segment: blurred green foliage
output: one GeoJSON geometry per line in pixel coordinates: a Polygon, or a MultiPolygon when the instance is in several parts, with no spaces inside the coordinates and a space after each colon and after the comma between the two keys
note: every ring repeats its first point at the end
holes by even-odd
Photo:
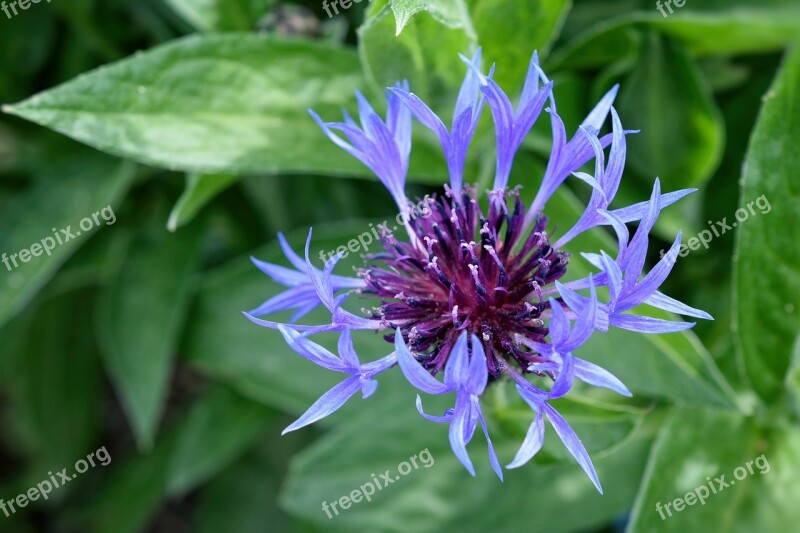
{"type": "MultiPolygon", "coordinates": [[[[359,2],[329,18],[320,2],[262,0],[77,0],[35,4],[11,18],[0,16],[0,227],[0,253],[15,254],[109,206],[116,217],[15,268],[0,267],[0,497],[8,501],[104,445],[113,458],[0,521],[0,531],[485,531],[489,529],[545,531],[789,531],[797,528],[800,485],[800,247],[795,236],[799,221],[800,52],[792,41],[800,35],[800,5],[794,0],[691,0],[665,18],[651,0],[381,0],[359,2]],[[679,261],[666,292],[717,317],[687,333],[650,337],[617,332],[597,337],[581,352],[623,379],[635,394],[632,400],[584,390],[558,405],[591,452],[607,494],[600,496],[564,451],[547,443],[532,465],[511,472],[501,485],[480,465],[477,479],[470,478],[449,451],[445,429],[421,420],[399,373],[385,378],[370,403],[355,401],[318,426],[281,438],[280,431],[333,383],[333,378],[293,354],[276,332],[255,327],[240,316],[279,289],[249,263],[248,255],[283,262],[274,235],[283,230],[296,247],[313,224],[317,249],[331,249],[393,214],[392,202],[374,177],[325,138],[306,112],[311,107],[328,119],[354,106],[356,88],[378,101],[385,86],[404,78],[446,118],[465,70],[457,54],[481,48],[503,87],[518,91],[531,53],[537,49],[554,84],[560,112],[571,132],[609,86],[622,84],[617,106],[626,127],[643,131],[631,138],[620,200],[641,201],[658,175],[666,191],[691,186],[700,192],[663,214],[650,260],[683,229],[685,240],[764,194],[771,207],[679,261]],[[425,448],[436,462],[330,520],[320,508],[425,448]],[[771,469],[663,521],[655,508],[762,454],[771,469]]],[[[531,417],[498,382],[488,394],[487,409],[501,460],[510,458],[531,417]]],[[[434,192],[445,180],[443,162],[433,137],[416,130],[409,185],[411,196],[434,192]]],[[[542,121],[526,141],[514,171],[526,197],[534,193],[549,152],[549,126],[542,121]]],[[[469,180],[487,187],[493,161],[491,127],[484,116],[467,163],[469,180]]],[[[547,215],[566,228],[580,213],[581,195],[564,188],[553,200],[547,215]]],[[[383,339],[367,335],[356,339],[359,354],[374,359],[391,350],[383,339]]],[[[612,237],[600,230],[575,241],[574,251],[613,247],[612,237]]],[[[569,275],[578,277],[582,267],[576,259],[569,275]]]]}

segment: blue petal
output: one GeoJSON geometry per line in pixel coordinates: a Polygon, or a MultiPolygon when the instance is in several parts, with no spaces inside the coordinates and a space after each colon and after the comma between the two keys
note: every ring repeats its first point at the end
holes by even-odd
{"type": "Polygon", "coordinates": [[[470,369],[467,343],[468,339],[466,331],[462,331],[462,333],[454,344],[447,358],[444,377],[444,383],[452,390],[465,386],[470,376],[470,369]]]}
{"type": "Polygon", "coordinates": [[[295,286],[303,284],[308,284],[310,281],[304,267],[300,272],[292,270],[288,268],[259,260],[251,256],[251,262],[260,270],[279,283],[288,286],[295,286]]]}
{"type": "Polygon", "coordinates": [[[577,178],[589,185],[605,200],[605,203],[608,203],[605,194],[601,185],[594,177],[586,173],[582,172],[573,172],[572,175],[577,178]]]}
{"type": "Polygon", "coordinates": [[[310,259],[309,252],[313,229],[310,227],[305,246],[305,260],[307,273],[314,287],[317,294],[321,301],[329,311],[333,312],[336,307],[334,299],[332,285],[330,276],[333,269],[341,256],[340,254],[335,255],[332,260],[326,262],[324,271],[321,273],[313,266],[310,259]]]}
{"type": "Polygon", "coordinates": [[[472,410],[477,416],[481,424],[487,444],[490,463],[494,471],[502,482],[504,480],[502,469],[490,438],[486,422],[482,414],[479,403],[478,397],[473,394],[470,398],[472,405],[472,410]]]}
{"type": "Polygon", "coordinates": [[[354,370],[359,369],[361,365],[358,357],[354,349],[351,332],[350,329],[343,329],[338,342],[338,347],[339,355],[345,364],[354,370]]]}
{"type": "Polygon", "coordinates": [[[608,91],[583,121],[582,125],[591,127],[596,130],[601,130],[603,125],[614,102],[619,89],[619,84],[616,84],[608,91]]]}
{"type": "Polygon", "coordinates": [[[563,182],[570,173],[564,173],[560,172],[560,166],[562,163],[562,157],[566,144],[566,132],[564,124],[562,120],[552,107],[549,111],[551,118],[551,124],[553,143],[547,167],[540,187],[535,198],[530,207],[526,216],[525,222],[527,227],[543,209],[546,203],[555,191],[563,182]]]}
{"type": "Polygon", "coordinates": [[[622,297],[614,309],[620,311],[624,311],[638,306],[655,293],[668,276],[675,264],[681,244],[682,236],[681,232],[679,232],[671,248],[649,273],[633,288],[622,297]]]}
{"type": "Polygon", "coordinates": [[[663,310],[682,315],[710,320],[714,320],[712,316],[706,312],[698,309],[693,308],[660,292],[657,291],[647,299],[644,303],[663,310]]]}
{"type": "MultiPolygon", "coordinates": [[[[402,160],[408,161],[411,149],[411,111],[403,105],[396,96],[389,92],[387,95],[387,106],[388,108],[386,126],[392,132],[402,160]]],[[[408,91],[409,87],[407,80],[396,84],[395,88],[408,91]]]]}
{"type": "Polygon", "coordinates": [[[395,349],[398,363],[407,380],[416,388],[425,392],[436,395],[444,394],[453,390],[452,388],[438,381],[426,370],[422,366],[410,353],[403,339],[399,327],[395,335],[395,349]]]}
{"type": "Polygon", "coordinates": [[[544,436],[544,417],[540,411],[536,415],[528,430],[524,440],[513,461],[505,467],[511,469],[521,467],[532,459],[540,450],[543,444],[544,436]]]}
{"type": "Polygon", "coordinates": [[[644,265],[649,242],[649,233],[657,220],[660,210],[659,203],[660,195],[660,181],[656,179],[646,215],[643,217],[626,251],[625,260],[626,258],[625,272],[623,283],[623,292],[628,292],[635,284],[638,280],[644,265]]]}
{"type": "Polygon", "coordinates": [[[571,454],[587,474],[599,492],[603,493],[600,483],[590,458],[585,448],[578,437],[569,425],[554,408],[545,403],[543,409],[554,429],[571,454]]]}
{"type": "Polygon", "coordinates": [[[423,409],[421,399],[419,395],[417,395],[416,400],[416,404],[418,412],[425,418],[430,421],[437,423],[448,423],[452,421],[452,410],[448,410],[444,416],[436,416],[427,414],[423,409]]]}
{"type": "Polygon", "coordinates": [[[606,220],[614,229],[618,238],[618,247],[621,253],[627,246],[630,238],[628,229],[624,222],[610,212],[603,210],[598,210],[598,214],[606,220]]]}
{"type": "Polygon", "coordinates": [[[477,336],[473,334],[471,337],[471,356],[469,364],[468,376],[466,382],[465,387],[467,391],[474,395],[480,396],[483,392],[488,382],[488,370],[486,354],[482,345],[477,336]]]}
{"type": "Polygon", "coordinates": [[[549,302],[551,306],[552,314],[552,319],[549,325],[549,330],[553,346],[557,346],[568,339],[570,322],[563,308],[559,302],[554,299],[550,299],[549,302]]]}
{"type": "Polygon", "coordinates": [[[559,349],[564,352],[571,352],[581,346],[590,338],[597,326],[598,310],[597,294],[594,285],[592,276],[590,274],[590,297],[589,301],[580,312],[573,328],[567,340],[559,345],[559,349]]]}
{"type": "Polygon", "coordinates": [[[632,393],[628,389],[621,381],[612,374],[601,367],[579,358],[574,358],[575,372],[575,376],[582,381],[591,385],[612,390],[623,396],[631,397],[632,393]]]}
{"type": "Polygon", "coordinates": [[[454,111],[454,120],[469,110],[471,114],[471,121],[477,123],[477,117],[482,107],[482,98],[480,90],[480,83],[475,71],[480,71],[482,51],[479,47],[469,62],[471,66],[467,71],[459,92],[454,111]]]}
{"type": "Polygon", "coordinates": [[[302,356],[318,365],[333,371],[344,372],[350,371],[353,367],[340,359],[320,345],[312,341],[305,336],[294,330],[285,326],[281,325],[277,327],[283,336],[290,348],[302,356]]]}
{"type": "Polygon", "coordinates": [[[441,120],[419,97],[412,93],[396,88],[391,88],[388,90],[398,97],[402,103],[408,107],[418,121],[431,130],[436,134],[445,149],[449,143],[449,134],[444,124],[441,120]]]}
{"type": "MultiPolygon", "coordinates": [[[[650,203],[649,201],[645,201],[626,207],[610,211],[623,222],[628,223],[638,221],[644,217],[648,211],[650,203]]],[[[681,190],[662,194],[659,203],[661,209],[668,207],[692,193],[697,191],[697,189],[683,189],[681,190]]]]}
{"type": "Polygon", "coordinates": [[[603,271],[607,274],[608,286],[610,294],[610,300],[612,308],[616,305],[622,290],[622,273],[619,267],[610,256],[608,256],[605,252],[601,252],[601,263],[603,271]]]}
{"type": "Polygon", "coordinates": [[[566,395],[572,387],[574,375],[574,369],[573,356],[568,353],[560,354],[562,361],[558,376],[551,389],[548,395],[548,399],[555,399],[560,398],[566,395]]]}
{"type": "Polygon", "coordinates": [[[357,392],[361,389],[361,383],[358,376],[351,376],[332,388],[321,397],[299,418],[285,429],[283,430],[282,435],[301,428],[328,416],[336,411],[340,408],[357,392]]]}
{"type": "Polygon", "coordinates": [[[644,333],[669,333],[683,331],[691,328],[696,324],[691,322],[671,321],[647,317],[632,315],[620,315],[614,314],[609,317],[609,323],[617,328],[644,333]]]}
{"type": "MultiPolygon", "coordinates": [[[[249,311],[250,315],[258,316],[295,308],[308,308],[308,310],[315,308],[321,303],[315,292],[313,287],[309,285],[303,286],[293,287],[276,295],[269,299],[253,310],[249,311]]],[[[292,321],[297,320],[294,316],[292,321]]]]}
{"type": "Polygon", "coordinates": [[[246,312],[241,313],[249,320],[255,324],[272,329],[277,329],[281,326],[288,326],[297,331],[301,331],[311,333],[319,333],[327,331],[339,331],[346,326],[339,324],[331,324],[314,326],[308,325],[288,324],[260,319],[246,312]]]}
{"type": "Polygon", "coordinates": [[[376,390],[378,385],[376,380],[372,379],[364,378],[360,378],[360,382],[362,391],[362,395],[363,399],[366,399],[373,395],[376,390]]]}
{"type": "Polygon", "coordinates": [[[449,430],[449,437],[451,448],[458,459],[474,478],[475,474],[474,468],[466,449],[466,442],[464,436],[467,431],[467,425],[470,412],[470,402],[467,394],[457,394],[456,399],[456,405],[449,430]]]}

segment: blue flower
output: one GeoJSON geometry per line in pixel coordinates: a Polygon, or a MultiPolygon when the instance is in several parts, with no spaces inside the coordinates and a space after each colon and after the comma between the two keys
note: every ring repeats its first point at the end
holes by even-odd
{"type": "Polygon", "coordinates": [[[397,365],[412,386],[429,395],[454,395],[454,405],[441,416],[425,414],[419,394],[416,409],[429,421],[449,424],[450,445],[456,457],[473,476],[476,472],[466,449],[480,423],[487,442],[490,465],[502,481],[503,474],[481,407],[481,397],[493,381],[510,379],[535,416],[509,469],[526,464],[543,446],[545,418],[598,489],[602,487],[584,445],[551,403],[571,392],[575,380],[630,396],[630,390],[608,371],[573,354],[597,332],[617,328],[646,333],[663,333],[692,328],[693,324],[630,314],[642,304],[693,317],[711,319],[709,315],[658,292],[675,263],[681,235],[657,265],[643,276],[649,235],[661,211],[693,191],[688,189],[663,194],[657,178],[649,200],[610,210],[622,178],[627,151],[626,136],[636,132],[625,130],[613,105],[618,88],[612,88],[593,109],[570,140],[557,110],[551,84],[534,53],[517,106],[492,78],[482,73],[480,50],[467,63],[450,128],[403,82],[387,90],[387,116],[382,120],[361,94],[357,94],[360,125],[346,114],[344,122],[328,124],[311,112],[328,137],[372,170],[388,190],[403,215],[411,206],[404,190],[411,146],[411,115],[438,136],[451,178],[441,195],[426,197],[426,217],[404,217],[406,237],[387,232],[380,237],[384,251],[366,256],[356,279],[333,275],[339,256],[327,261],[322,271],[312,265],[309,255],[311,231],[306,242],[305,261],[294,253],[281,235],[281,247],[295,270],[254,260],[257,267],[288,289],[245,315],[256,324],[279,330],[294,351],[326,369],[348,375],[285,430],[292,431],[332,414],[360,389],[365,399],[375,391],[375,376],[397,365]],[[528,207],[507,184],[515,156],[542,110],[550,115],[554,146],[537,195],[528,207]],[[488,104],[494,122],[497,151],[495,180],[484,209],[473,186],[463,184],[467,156],[484,104],[488,104]],[[572,175],[591,188],[589,203],[575,225],[551,242],[546,206],[555,191],[572,175]],[[586,277],[562,283],[569,266],[569,255],[564,249],[577,235],[601,225],[611,226],[619,237],[616,255],[599,250],[581,254],[596,271],[586,277]],[[382,331],[395,350],[377,361],[362,364],[352,349],[351,332],[358,330],[382,331]],[[374,300],[375,306],[364,318],[342,308],[351,294],[374,300]],[[339,357],[309,339],[314,334],[333,331],[340,332],[339,357]],[[330,312],[330,321],[321,325],[295,323],[320,304],[330,312]],[[266,320],[260,316],[289,308],[296,311],[289,323],[266,320]],[[595,288],[607,287],[608,301],[599,301],[595,288]],[[594,159],[594,174],[579,172],[582,166],[594,159]],[[598,135],[610,114],[611,134],[598,135]],[[533,385],[530,376],[550,383],[550,387],[533,385]],[[632,239],[625,224],[639,222],[632,239]],[[443,382],[434,378],[443,371],[443,382]],[[604,150],[610,146],[607,164],[604,150]]]}

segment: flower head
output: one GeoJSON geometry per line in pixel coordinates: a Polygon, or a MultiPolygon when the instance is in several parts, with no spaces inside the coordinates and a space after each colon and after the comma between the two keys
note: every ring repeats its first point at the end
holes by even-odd
{"type": "Polygon", "coordinates": [[[674,266],[681,236],[657,265],[642,277],[650,232],[662,210],[693,191],[685,190],[663,194],[657,179],[650,199],[627,207],[609,209],[619,187],[625,164],[627,134],[613,105],[617,88],[608,91],[569,141],[557,111],[551,85],[534,54],[517,106],[490,76],[482,74],[480,50],[467,63],[466,76],[458,97],[451,129],[403,82],[388,90],[387,119],[382,119],[359,93],[360,125],[346,115],[343,123],[327,123],[311,112],[330,139],[368,166],[387,188],[402,214],[411,212],[404,188],[411,145],[411,115],[435,133],[441,143],[451,180],[441,193],[422,199],[424,217],[404,217],[405,235],[382,232],[383,252],[367,255],[356,279],[332,275],[339,256],[327,262],[321,271],[310,263],[308,237],[304,262],[280,236],[282,248],[297,271],[253,260],[262,271],[289,288],[246,315],[257,324],[279,330],[294,351],[320,366],[349,376],[322,397],[286,431],[297,429],[333,413],[360,389],[365,399],[376,390],[375,376],[397,365],[412,386],[429,395],[454,395],[454,405],[441,416],[426,414],[417,395],[417,410],[429,421],[449,424],[450,444],[457,458],[472,475],[476,474],[467,449],[479,422],[488,444],[490,464],[501,480],[503,475],[480,404],[485,389],[498,379],[510,379],[533,412],[533,420],[519,451],[507,468],[521,467],[542,448],[545,418],[598,489],[602,490],[586,448],[564,418],[549,403],[570,393],[575,380],[630,396],[628,388],[608,371],[573,354],[597,331],[619,328],[645,333],[662,333],[687,329],[694,324],[660,320],[628,313],[643,304],[702,319],[711,317],[657,291],[674,266]],[[553,134],[553,151],[538,192],[530,206],[521,200],[518,188],[507,188],[514,157],[542,110],[549,113],[553,134]],[[483,205],[475,187],[464,184],[465,161],[484,104],[488,104],[495,126],[497,156],[494,186],[483,205]],[[587,208],[574,226],[552,241],[545,207],[555,191],[571,175],[592,188],[587,208]],[[617,234],[619,246],[615,258],[602,250],[581,254],[597,271],[587,277],[563,283],[571,258],[565,248],[579,234],[600,225],[610,225],[617,234]],[[355,330],[382,331],[395,350],[375,362],[362,364],[352,348],[351,332],[355,330]],[[342,308],[342,303],[352,294],[374,299],[377,305],[362,318],[342,308]],[[340,331],[339,357],[308,339],[325,331],[340,331]],[[317,326],[293,323],[321,304],[331,313],[331,322],[317,326]],[[283,309],[296,309],[292,322],[284,324],[256,317],[283,309]],[[599,301],[595,288],[608,287],[609,301],[599,301]],[[594,175],[578,171],[594,158],[594,175]],[[610,114],[611,134],[598,135],[610,114]],[[626,224],[639,222],[632,239],[626,224]],[[607,165],[604,150],[610,146],[607,165]]]}

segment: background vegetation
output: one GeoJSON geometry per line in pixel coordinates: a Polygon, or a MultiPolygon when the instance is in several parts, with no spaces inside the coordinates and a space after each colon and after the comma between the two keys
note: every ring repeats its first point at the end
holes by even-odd
{"type": "MultiPolygon", "coordinates": [[[[0,252],[11,254],[111,204],[117,219],[11,271],[0,265],[0,497],[8,500],[103,445],[113,459],[0,522],[8,531],[447,531],[523,530],[534,531],[789,531],[800,518],[800,402],[800,248],[796,241],[800,212],[800,52],[791,46],[800,33],[800,7],[796,0],[691,0],[664,18],[651,0],[377,0],[359,3],[329,19],[320,3],[255,0],[57,0],[35,4],[10,20],[0,14],[0,102],[8,104],[0,118],[0,252]],[[689,332],[648,338],[619,331],[596,339],[580,353],[618,375],[636,395],[631,400],[587,393],[557,404],[587,445],[607,493],[601,497],[562,449],[548,444],[533,463],[498,482],[483,464],[471,479],[449,451],[445,430],[421,420],[399,372],[384,379],[370,402],[355,401],[317,427],[280,437],[281,430],[332,384],[331,377],[294,355],[276,334],[248,323],[239,312],[254,307],[278,289],[250,264],[247,255],[282,262],[274,235],[282,230],[297,247],[313,224],[318,249],[332,249],[393,214],[392,202],[375,178],[327,141],[307,114],[309,106],[332,120],[343,106],[352,110],[358,87],[378,102],[385,86],[406,77],[415,91],[446,116],[465,71],[457,56],[481,45],[502,86],[518,92],[532,50],[539,50],[570,132],[609,86],[622,83],[617,105],[625,127],[643,130],[631,139],[621,201],[645,200],[656,175],[666,190],[697,186],[699,192],[663,214],[650,260],[682,230],[690,237],[764,194],[772,207],[679,261],[666,291],[717,318],[689,332]],[[320,502],[333,500],[427,447],[436,461],[329,521],[320,502]],[[655,508],[764,453],[772,468],[662,522],[655,508]]],[[[493,386],[486,405],[501,460],[510,460],[531,418],[528,410],[507,398],[503,383],[493,386]]],[[[433,192],[447,180],[435,140],[420,129],[412,152],[411,193],[433,192]]],[[[532,196],[549,154],[549,124],[541,120],[517,160],[515,180],[532,196]]],[[[467,177],[485,188],[492,173],[494,134],[485,118],[473,146],[467,177]]],[[[565,189],[547,212],[558,227],[569,227],[582,198],[565,189]]],[[[357,346],[367,358],[388,354],[389,344],[368,335],[357,346]]],[[[612,236],[600,231],[576,243],[575,250],[608,246],[612,236]]]]}

